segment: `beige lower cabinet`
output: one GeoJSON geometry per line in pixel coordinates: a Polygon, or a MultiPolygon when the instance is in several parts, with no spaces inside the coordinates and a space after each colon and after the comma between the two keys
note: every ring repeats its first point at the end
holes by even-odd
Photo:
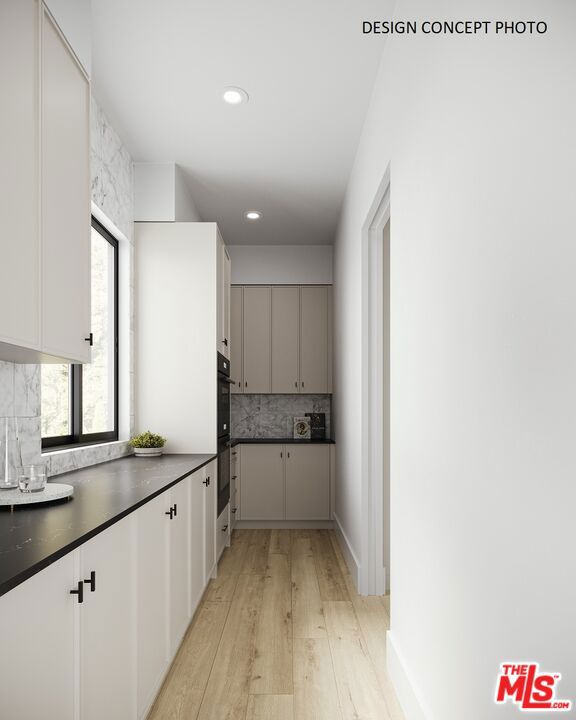
{"type": "Polygon", "coordinates": [[[285,480],[285,520],[330,520],[330,446],[321,444],[299,445],[286,445],[285,480]]]}
{"type": "Polygon", "coordinates": [[[241,455],[241,520],[284,520],[284,446],[280,444],[247,444],[242,446],[241,455]]]}
{"type": "Polygon", "coordinates": [[[275,521],[279,520],[310,521],[323,521],[330,520],[330,446],[326,444],[245,444],[241,445],[240,521],[275,521]]]}

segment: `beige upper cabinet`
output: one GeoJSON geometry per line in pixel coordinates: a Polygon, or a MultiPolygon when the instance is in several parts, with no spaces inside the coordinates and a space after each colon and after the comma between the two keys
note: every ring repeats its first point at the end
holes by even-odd
{"type": "Polygon", "coordinates": [[[89,138],[90,92],[88,79],[51,17],[37,0],[7,0],[0,4],[0,63],[11,70],[0,74],[0,87],[4,101],[0,121],[0,133],[8,139],[0,170],[3,190],[0,202],[4,230],[0,238],[0,252],[6,261],[0,266],[0,302],[13,310],[0,316],[0,359],[22,362],[63,361],[90,362],[90,345],[85,340],[90,334],[90,192],[89,138]]]}
{"type": "Polygon", "coordinates": [[[301,287],[300,327],[300,392],[305,393],[328,393],[328,287],[301,287]]]}
{"type": "Polygon", "coordinates": [[[44,12],[42,31],[42,92],[41,179],[42,211],[42,344],[45,352],[82,362],[90,362],[90,344],[85,340],[90,334],[90,199],[89,132],[90,93],[88,80],[49,16],[44,12]]]}
{"type": "Polygon", "coordinates": [[[231,386],[231,393],[238,393],[243,391],[243,287],[232,287],[230,297],[230,344],[231,378],[234,382],[231,386]]]}
{"type": "Polygon", "coordinates": [[[300,287],[272,287],[271,291],[272,311],[271,331],[272,335],[272,393],[299,393],[299,346],[300,322],[299,318],[300,308],[300,287]]]}
{"type": "Polygon", "coordinates": [[[273,286],[269,287],[249,286],[234,286],[232,301],[232,376],[240,382],[233,388],[233,392],[290,394],[297,393],[323,394],[332,392],[331,323],[331,286],[273,286]]]}
{"type": "MultiPolygon", "coordinates": [[[[243,305],[243,392],[248,393],[271,393],[271,287],[245,287],[243,305]]],[[[231,371],[234,375],[234,367],[231,371]]]]}
{"type": "Polygon", "coordinates": [[[230,359],[231,355],[230,320],[230,292],[231,262],[229,253],[222,239],[219,234],[218,239],[218,267],[217,271],[218,275],[218,311],[217,351],[223,354],[226,358],[230,359]]]}

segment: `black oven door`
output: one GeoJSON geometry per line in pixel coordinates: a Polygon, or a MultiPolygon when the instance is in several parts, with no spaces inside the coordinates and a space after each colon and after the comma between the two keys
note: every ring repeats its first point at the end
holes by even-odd
{"type": "Polygon", "coordinates": [[[218,425],[217,432],[219,438],[230,434],[230,382],[229,378],[218,375],[218,398],[217,421],[218,425]]]}
{"type": "Polygon", "coordinates": [[[217,518],[222,513],[229,501],[230,497],[230,439],[223,439],[218,441],[218,483],[217,518]]]}

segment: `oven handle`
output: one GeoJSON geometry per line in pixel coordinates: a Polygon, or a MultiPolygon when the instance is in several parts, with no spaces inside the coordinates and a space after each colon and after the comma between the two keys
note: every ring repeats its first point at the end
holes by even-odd
{"type": "Polygon", "coordinates": [[[226,376],[222,377],[221,376],[220,380],[229,384],[236,384],[236,381],[233,380],[228,377],[224,377],[226,376]]]}

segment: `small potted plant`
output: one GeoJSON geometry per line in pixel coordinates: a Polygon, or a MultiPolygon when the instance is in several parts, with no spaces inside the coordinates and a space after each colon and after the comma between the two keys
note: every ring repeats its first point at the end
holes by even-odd
{"type": "Polygon", "coordinates": [[[162,455],[163,450],[162,449],[166,442],[165,438],[158,434],[151,433],[149,430],[131,438],[129,442],[130,445],[134,450],[136,456],[145,457],[154,457],[162,455]]]}

